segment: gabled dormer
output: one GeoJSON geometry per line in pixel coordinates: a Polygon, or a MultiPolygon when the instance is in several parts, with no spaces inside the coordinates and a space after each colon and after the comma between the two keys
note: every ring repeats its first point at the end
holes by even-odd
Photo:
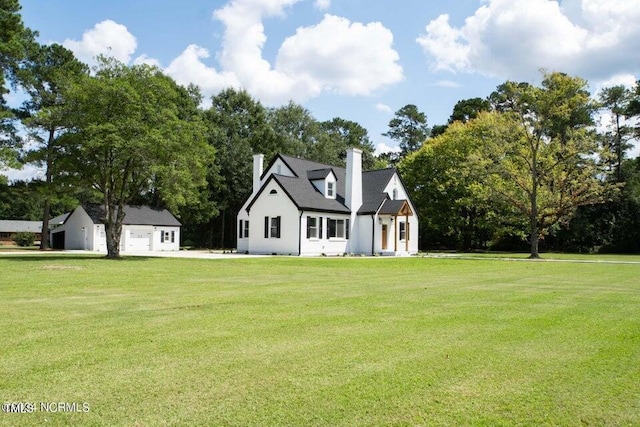
{"type": "Polygon", "coordinates": [[[332,199],[336,199],[337,189],[337,178],[335,172],[330,168],[311,170],[307,172],[307,177],[318,191],[327,198],[332,199]]]}

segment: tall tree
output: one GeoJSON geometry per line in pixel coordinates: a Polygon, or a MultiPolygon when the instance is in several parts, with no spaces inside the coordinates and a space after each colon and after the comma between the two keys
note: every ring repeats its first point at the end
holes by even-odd
{"type": "Polygon", "coordinates": [[[427,119],[426,115],[418,110],[417,106],[411,104],[407,104],[396,112],[394,118],[389,121],[389,130],[382,135],[386,136],[398,142],[401,150],[401,158],[407,154],[418,150],[429,135],[429,129],[427,123],[427,119]]]}
{"type": "Polygon", "coordinates": [[[455,105],[448,121],[449,125],[457,121],[464,123],[476,118],[482,111],[491,111],[491,103],[486,99],[477,97],[459,101],[455,105]]]}
{"type": "Polygon", "coordinates": [[[481,120],[472,120],[467,123],[460,121],[453,122],[442,135],[430,139],[416,152],[405,157],[398,166],[420,216],[420,242],[422,248],[449,248],[467,251],[473,249],[485,249],[492,241],[518,233],[518,229],[522,224],[509,205],[490,199],[488,187],[474,173],[473,164],[467,160],[477,153],[484,143],[483,139],[477,137],[484,125],[481,120]]]}
{"type": "Polygon", "coordinates": [[[531,251],[530,258],[539,258],[539,239],[546,234],[551,226],[560,222],[565,222],[573,216],[577,207],[602,201],[604,197],[604,183],[600,180],[602,170],[597,162],[598,143],[591,127],[592,123],[591,114],[596,109],[586,90],[587,81],[559,73],[545,74],[541,87],[510,82],[501,85],[491,98],[503,113],[483,113],[476,119],[480,125],[474,131],[475,137],[484,141],[474,160],[481,178],[489,187],[497,198],[510,204],[528,219],[531,251]]]}
{"type": "Polygon", "coordinates": [[[269,110],[267,116],[269,125],[275,133],[276,143],[275,147],[284,154],[305,158],[313,158],[314,146],[318,143],[320,132],[320,126],[309,110],[290,101],[288,104],[277,108],[273,108],[269,110]]]}
{"type": "Polygon", "coordinates": [[[21,110],[22,122],[31,132],[31,141],[36,143],[26,155],[26,160],[44,166],[45,176],[42,199],[43,205],[41,250],[49,249],[49,227],[50,207],[52,199],[57,192],[53,186],[54,164],[59,151],[58,138],[65,128],[65,118],[61,107],[64,102],[62,87],[69,84],[74,80],[80,78],[88,73],[88,67],[76,59],[71,51],[57,44],[43,46],[35,45],[30,49],[26,63],[17,72],[17,78],[29,97],[23,104],[21,110]]]}
{"type": "Polygon", "coordinates": [[[310,159],[329,164],[338,165],[344,165],[346,161],[346,150],[350,147],[355,147],[363,150],[363,166],[364,170],[370,169],[374,166],[375,158],[374,153],[375,149],[369,138],[367,130],[359,124],[355,122],[336,117],[329,121],[319,123],[320,130],[322,135],[320,140],[315,148],[315,154],[309,157],[310,159]]]}
{"type": "Polygon", "coordinates": [[[622,182],[622,165],[626,152],[631,146],[628,141],[630,134],[630,128],[624,124],[624,116],[629,110],[629,102],[631,95],[630,91],[624,86],[620,85],[611,87],[605,88],[599,93],[599,99],[601,103],[610,113],[612,122],[610,127],[604,136],[606,147],[613,157],[613,168],[615,172],[615,178],[618,182],[622,182]]]}
{"type": "Polygon", "coordinates": [[[26,56],[27,51],[33,43],[37,34],[24,26],[19,12],[21,8],[18,0],[0,0],[0,171],[6,167],[18,167],[18,151],[20,140],[15,129],[15,116],[7,105],[5,97],[9,92],[7,85],[7,80],[15,86],[15,73],[26,56]]]}
{"type": "Polygon", "coordinates": [[[236,234],[235,219],[243,203],[250,194],[252,185],[252,155],[262,153],[269,160],[278,150],[274,133],[268,122],[267,111],[261,103],[255,100],[244,90],[240,91],[229,88],[212,97],[212,105],[205,113],[205,120],[209,126],[208,136],[209,142],[217,150],[216,163],[219,173],[219,179],[211,185],[212,195],[218,203],[220,211],[217,230],[211,230],[211,245],[221,247],[234,247],[236,234]]]}
{"type": "Polygon", "coordinates": [[[628,118],[636,118],[635,129],[635,137],[640,139],[640,120],[637,119],[640,118],[640,80],[637,80],[635,86],[630,93],[630,97],[629,101],[625,115],[628,118]]]}
{"type": "Polygon", "coordinates": [[[200,115],[193,113],[197,101],[187,89],[179,86],[156,68],[145,65],[127,66],[111,58],[101,57],[93,78],[88,76],[73,84],[65,94],[66,100],[65,108],[71,129],[62,137],[67,160],[74,162],[72,168],[86,184],[98,190],[102,196],[105,209],[104,221],[107,240],[107,258],[119,258],[119,246],[124,216],[124,206],[141,194],[157,188],[164,205],[175,213],[179,206],[198,200],[198,193],[204,185],[207,164],[213,160],[213,152],[206,142],[205,131],[200,115]]]}

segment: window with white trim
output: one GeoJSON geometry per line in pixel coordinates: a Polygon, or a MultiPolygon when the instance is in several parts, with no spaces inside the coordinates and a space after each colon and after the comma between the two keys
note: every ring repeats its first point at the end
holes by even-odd
{"type": "Polygon", "coordinates": [[[408,224],[404,222],[399,222],[399,240],[401,241],[405,241],[407,237],[407,234],[408,224]]]}
{"type": "Polygon", "coordinates": [[[266,216],[264,219],[264,238],[280,238],[281,220],[281,216],[274,217],[270,217],[266,216]]]}
{"type": "Polygon", "coordinates": [[[175,241],[175,231],[171,231],[161,230],[160,235],[161,239],[161,243],[167,243],[169,242],[174,243],[175,241]]]}
{"type": "Polygon", "coordinates": [[[327,218],[327,236],[330,240],[331,238],[338,239],[349,239],[349,219],[337,219],[327,218]]]}
{"type": "Polygon", "coordinates": [[[335,198],[335,183],[331,181],[327,181],[327,197],[330,198],[335,198]]]}
{"type": "Polygon", "coordinates": [[[319,236],[318,219],[317,217],[308,216],[307,219],[307,239],[318,239],[319,236]]]}
{"type": "Polygon", "coordinates": [[[248,238],[249,236],[249,222],[248,220],[244,220],[240,219],[239,222],[238,234],[239,238],[248,238]]]}

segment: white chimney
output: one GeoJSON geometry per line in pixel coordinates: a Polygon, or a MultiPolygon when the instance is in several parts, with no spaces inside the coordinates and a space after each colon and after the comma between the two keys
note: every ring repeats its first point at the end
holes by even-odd
{"type": "Polygon", "coordinates": [[[253,194],[256,194],[260,188],[261,178],[263,171],[263,166],[264,154],[257,154],[253,156],[253,186],[252,190],[253,194]]]}
{"type": "Polygon", "coordinates": [[[346,179],[345,186],[345,204],[352,212],[352,216],[361,207],[362,203],[362,150],[353,147],[347,149],[346,179]]]}

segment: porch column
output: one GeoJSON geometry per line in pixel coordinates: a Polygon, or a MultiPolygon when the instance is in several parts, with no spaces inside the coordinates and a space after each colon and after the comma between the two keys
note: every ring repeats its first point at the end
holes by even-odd
{"type": "Polygon", "coordinates": [[[398,248],[398,219],[397,215],[394,215],[393,220],[394,218],[394,252],[397,252],[398,248]]]}
{"type": "Polygon", "coordinates": [[[406,214],[405,217],[405,251],[408,252],[409,246],[409,238],[410,234],[408,218],[409,218],[408,214],[406,214]]]}

